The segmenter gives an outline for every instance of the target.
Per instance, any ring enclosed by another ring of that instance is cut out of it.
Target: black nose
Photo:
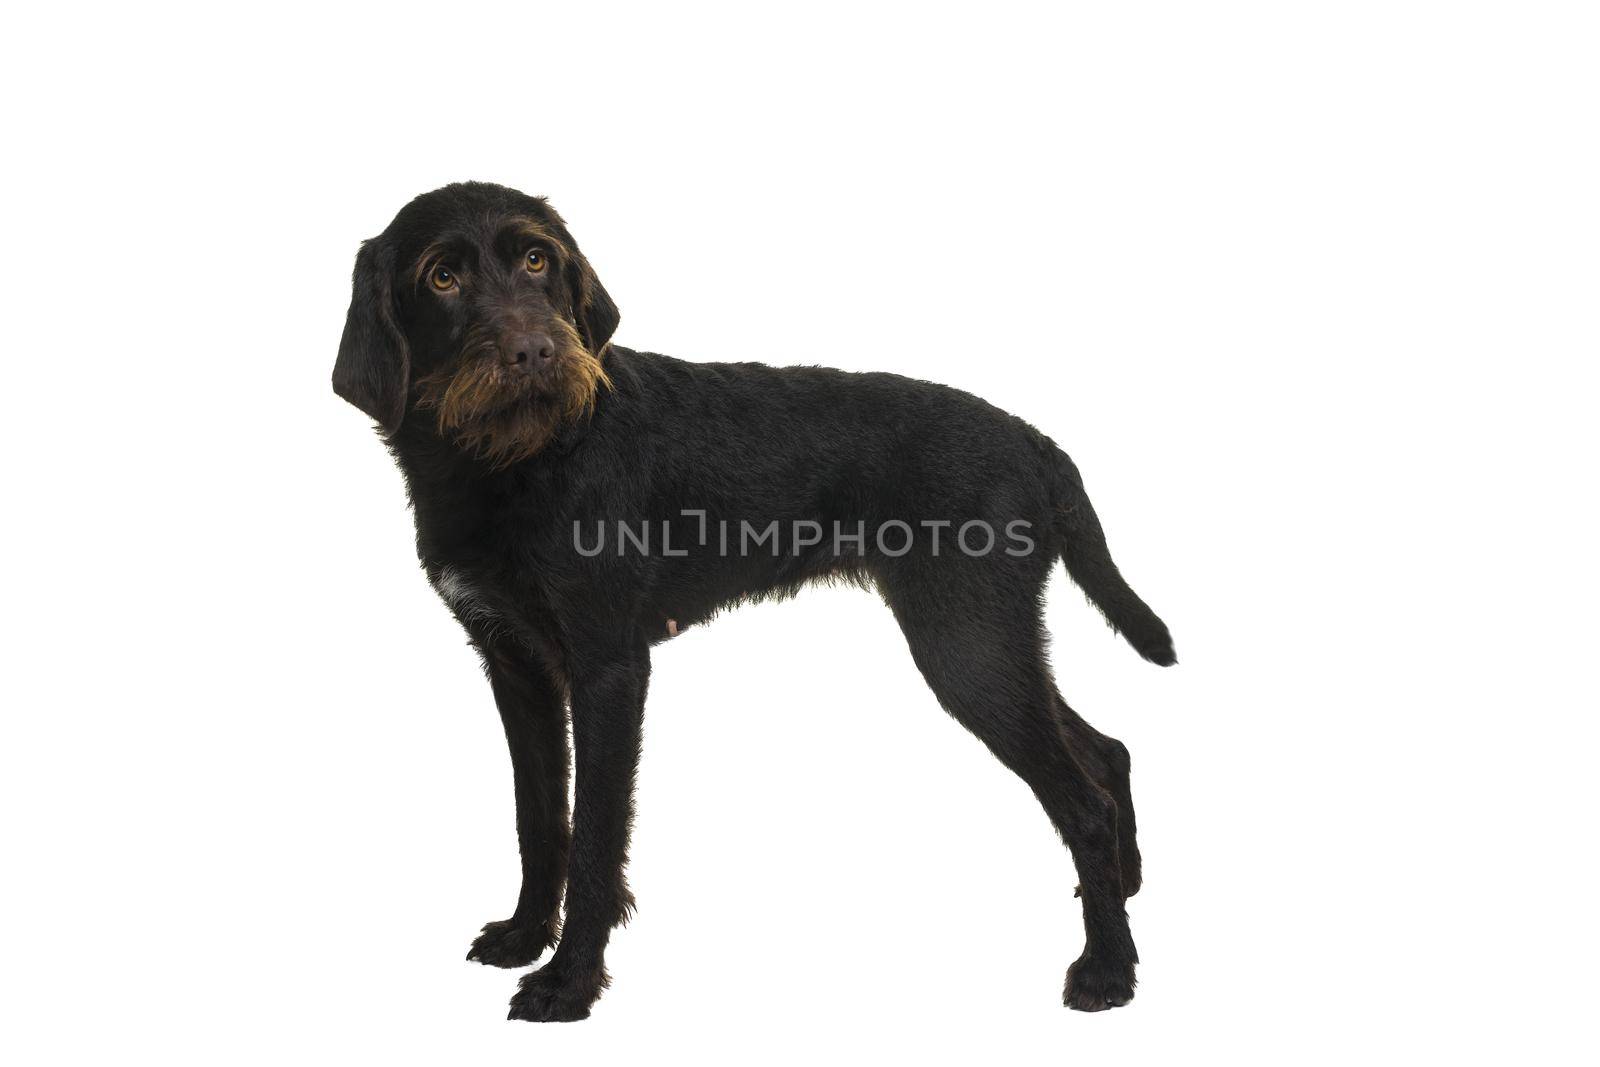
[[[503,361],[507,366],[528,370],[534,369],[550,360],[554,354],[554,345],[552,339],[544,332],[511,335],[504,339],[500,346]]]

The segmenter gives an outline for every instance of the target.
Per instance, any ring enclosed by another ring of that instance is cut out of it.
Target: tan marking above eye
[[[535,248],[528,251],[525,260],[528,270],[534,273],[540,273],[544,271],[548,263],[548,259],[542,250]]]
[[[434,267],[430,272],[429,277],[430,283],[435,290],[442,292],[454,289],[458,284],[455,274],[446,267],[440,265]]]

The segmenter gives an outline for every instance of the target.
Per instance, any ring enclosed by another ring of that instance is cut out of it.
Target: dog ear
[[[600,278],[581,252],[561,216],[551,211],[557,232],[571,257],[570,282],[573,299],[573,317],[584,340],[584,345],[599,358],[623,318],[611,296],[600,283]]]
[[[392,249],[378,238],[364,242],[357,256],[353,277],[352,297],[331,381],[335,392],[378,422],[386,434],[394,434],[402,421],[409,384],[410,358],[408,345],[396,322],[392,282],[394,258]]]
[[[620,323],[620,312],[585,257],[573,247],[577,277],[577,322],[586,345],[598,359]]]

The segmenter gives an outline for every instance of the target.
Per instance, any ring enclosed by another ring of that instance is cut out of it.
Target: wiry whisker
[[[613,388],[601,360],[587,349],[573,323],[559,319],[549,325],[557,346],[553,373],[535,390],[530,378],[510,373],[499,362],[497,347],[488,331],[476,327],[464,336],[457,358],[416,382],[419,408],[435,411],[439,431],[494,466],[501,467],[533,455],[546,446],[562,426],[590,416],[599,390]]]

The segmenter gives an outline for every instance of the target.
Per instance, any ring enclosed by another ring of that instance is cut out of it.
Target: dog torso
[[[1001,528],[1020,520],[1041,549],[1019,559],[992,545],[985,562],[1031,582],[1051,563],[1058,453],[1048,439],[1021,420],[959,390],[894,375],[746,364],[700,364],[613,347],[606,360],[613,387],[600,395],[591,418],[569,428],[539,457],[496,471],[453,448],[420,419],[390,441],[407,479],[416,519],[419,557],[440,594],[465,624],[508,629],[556,659],[576,638],[629,631],[648,641],[659,640],[737,601],[790,592],[812,578],[837,577],[867,583],[882,566],[915,567],[932,553],[955,554],[958,528],[977,519]],[[910,546],[900,553],[904,531],[896,527],[885,552],[875,532],[896,520],[911,528]]]

